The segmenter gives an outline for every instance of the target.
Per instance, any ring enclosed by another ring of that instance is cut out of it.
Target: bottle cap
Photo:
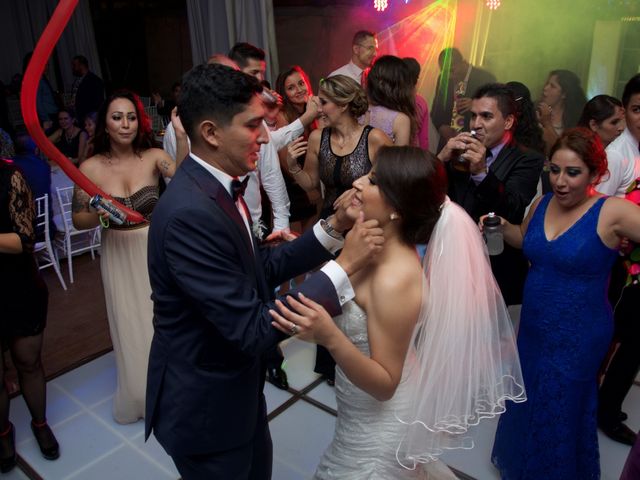
[[[483,220],[483,225],[491,227],[493,226],[497,226],[501,225],[501,221],[500,217],[496,216],[494,212],[490,212]]]

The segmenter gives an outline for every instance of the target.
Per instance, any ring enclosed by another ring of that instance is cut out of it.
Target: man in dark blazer
[[[537,186],[544,160],[541,154],[531,150],[524,150],[514,142],[512,133],[515,127],[516,104],[512,93],[506,85],[493,83],[480,87],[472,97],[470,128],[475,131],[475,136],[468,132],[461,133],[449,140],[437,157],[446,162],[449,178],[449,197],[464,208],[476,222],[483,215],[493,212],[514,224],[521,224],[527,207],[537,192]],[[505,245],[504,253],[491,257],[492,269],[507,304],[519,304],[522,300],[522,292],[528,265],[521,251]]]
[[[198,65],[184,77],[179,114],[191,142],[191,154],[183,162],[155,208],[149,235],[148,258],[154,308],[154,334],[149,361],[146,406],[146,438],[152,430],[161,444],[172,457],[183,479],[270,479],[272,454],[263,389],[265,377],[264,354],[285,337],[272,326],[268,309],[275,309],[273,290],[277,285],[332,258],[332,253],[345,245],[337,260],[329,262],[299,287],[299,291],[321,302],[333,315],[340,313],[342,304],[355,296],[347,277],[365,264],[381,249],[382,233],[375,222],[358,220],[345,243],[339,233],[351,225],[341,211],[291,242],[272,248],[259,246],[251,232],[238,178],[255,169],[260,147],[268,138],[263,125],[264,107],[258,94],[262,88],[255,78],[221,65]],[[290,333],[295,336],[296,326],[292,323]]]
[[[432,122],[440,137],[437,152],[441,150],[450,138],[455,137],[460,130],[460,126],[452,127],[453,108],[455,102],[456,110],[465,120],[461,130],[468,130],[471,119],[470,109],[471,101],[471,96],[477,89],[486,84],[496,82],[496,78],[492,73],[472,65],[466,60],[457,48],[450,47],[442,50],[438,58],[439,66],[441,71],[438,80],[430,114]],[[456,92],[459,96],[456,99]]]
[[[105,89],[103,80],[90,70],[87,58],[81,55],[76,55],[72,60],[72,72],[76,79],[73,86],[74,100],[74,106],[76,113],[76,119],[81,128],[84,124],[84,118],[89,113],[98,111],[105,99]]]

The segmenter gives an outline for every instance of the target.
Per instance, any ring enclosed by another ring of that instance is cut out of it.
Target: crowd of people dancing
[[[248,43],[237,43],[227,55],[215,54],[173,85],[171,98],[152,97],[168,123],[160,149],[139,96],[126,89],[105,96],[104,86],[81,54],[73,58],[75,103],[51,111],[51,86],[40,82],[38,115],[51,141],[111,198],[142,214],[145,222],[118,224],[77,185],[73,195],[73,223],[79,230],[102,226],[101,273],[118,376],[112,416],[121,425],[145,419],[145,439],[153,432],[185,479],[224,478],[270,479],[272,451],[263,390],[265,380],[288,390],[279,343],[291,336],[317,345],[315,371],[335,388],[338,415],[333,440],[321,458],[314,479],[449,479],[457,477],[439,458],[446,449],[469,448],[469,430],[485,418],[499,417],[491,459],[503,479],[600,479],[597,428],[614,440],[632,447],[622,479],[640,477],[640,442],[621,406],[640,368],[640,333],[638,328],[640,211],[640,73],[627,80],[621,100],[602,93],[587,101],[579,76],[566,69],[551,70],[537,101],[525,84],[508,78],[500,84],[492,73],[470,64],[456,47],[445,48],[438,57],[440,72],[431,109],[417,90],[421,69],[416,58],[379,54],[376,33],[361,30],[353,36],[350,62],[323,78],[315,91],[305,70],[297,64],[281,71],[272,88],[265,77],[265,51]],[[33,168],[21,163],[18,153],[38,151],[25,133],[17,136],[14,150],[10,135],[0,130],[0,175],[0,298],[5,309],[0,326],[2,348],[9,349],[32,420],[32,429],[45,459],[57,459],[61,450],[46,420],[46,386],[40,357],[49,295],[35,263],[34,195],[48,193]],[[0,381],[0,471],[9,471],[16,463],[15,430],[10,420],[8,389]],[[505,245],[501,253],[489,256],[483,237],[487,218],[498,218]],[[515,326],[506,307],[522,304],[520,322]]]

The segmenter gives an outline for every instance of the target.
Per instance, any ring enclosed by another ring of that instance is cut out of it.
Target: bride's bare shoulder
[[[410,251],[400,253],[378,268],[372,280],[372,287],[373,299],[377,298],[394,301],[405,302],[396,304],[406,306],[421,302],[422,282],[423,275],[422,268],[417,253]]]

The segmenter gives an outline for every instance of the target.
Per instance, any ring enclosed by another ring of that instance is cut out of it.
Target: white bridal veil
[[[396,452],[398,461],[406,468],[413,469],[419,464],[433,461],[446,449],[473,447],[473,442],[467,433],[469,427],[478,424],[481,419],[504,413],[506,400],[521,402],[526,400],[525,392],[512,324],[503,299],[492,273],[484,242],[477,226],[464,210],[447,198],[428,245],[424,261],[423,303],[419,319],[413,335],[409,353],[417,358],[405,378],[411,383],[407,391],[411,407],[406,411],[396,413],[398,420],[406,425],[406,433]]]

